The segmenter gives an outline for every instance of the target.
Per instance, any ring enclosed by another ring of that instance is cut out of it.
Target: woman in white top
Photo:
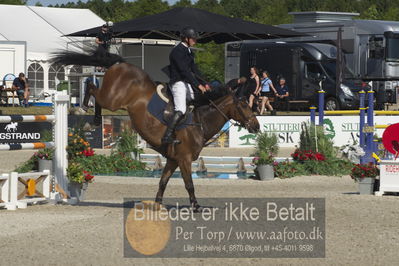
[[[261,104],[260,115],[262,115],[265,109],[265,105],[270,111],[273,111],[273,108],[270,103],[270,97],[277,95],[277,92],[272,82],[269,78],[268,72],[263,70],[262,75],[262,80],[261,80],[259,88],[260,92]]]

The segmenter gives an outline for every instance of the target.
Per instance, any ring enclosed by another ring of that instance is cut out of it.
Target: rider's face
[[[192,38],[188,38],[187,40],[187,44],[191,47],[195,45],[197,41],[197,40]]]

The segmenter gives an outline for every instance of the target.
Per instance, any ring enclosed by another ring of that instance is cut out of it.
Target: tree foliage
[[[25,5],[27,1],[25,0],[0,0],[0,4],[15,5]]]
[[[359,18],[362,19],[399,21],[399,0],[358,0],[354,1],[342,0],[233,0],[199,0],[195,1],[185,0],[178,0],[175,4],[171,5],[166,1],[160,0],[136,0],[132,1],[120,0],[89,0],[85,2],[80,1],[57,5],[53,7],[73,8],[84,8],[89,9],[105,20],[116,22],[132,19],[161,12],[177,7],[193,7],[203,9],[215,13],[231,17],[238,18],[260,23],[275,25],[288,23],[292,23],[292,16],[288,14],[289,12],[314,11],[355,12],[360,14]],[[197,59],[201,68],[208,80],[218,79],[223,81],[224,61],[224,45],[209,44],[199,45],[205,51],[197,53]],[[0,0],[0,4],[22,5],[26,4],[27,0]],[[37,0],[36,5],[40,5],[40,0]]]

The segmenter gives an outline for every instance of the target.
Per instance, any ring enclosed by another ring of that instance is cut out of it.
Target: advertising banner
[[[21,122],[11,122],[9,123],[0,123],[0,143],[4,144],[21,143],[29,143],[40,142],[43,136],[42,135],[47,131],[52,131],[52,124],[49,122],[37,122],[33,123]]]
[[[299,143],[301,128],[301,124],[310,122],[310,116],[257,116],[261,130],[277,134],[280,147],[296,147]],[[353,143],[353,140],[359,141],[359,116],[326,116],[324,120],[324,126],[325,134],[334,141],[334,146],[341,146],[349,143]],[[249,147],[254,145],[256,135],[249,133],[246,129],[239,127],[231,127],[229,134],[229,147]],[[375,125],[399,123],[399,118],[396,116],[375,116],[374,119]],[[384,130],[382,129],[376,129],[375,131],[378,136],[381,136]]]
[[[29,143],[42,142],[44,137],[52,137],[52,130],[53,126],[51,122],[12,122],[8,123],[0,123],[0,144]],[[102,139],[103,132],[101,127],[97,127],[85,132],[86,138],[92,148],[103,148]],[[93,124],[93,116],[69,115],[68,118],[68,128],[77,127],[82,127],[86,123]],[[44,141],[50,141],[49,139]]]

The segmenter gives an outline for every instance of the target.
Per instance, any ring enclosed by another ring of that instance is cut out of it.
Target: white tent
[[[66,70],[55,66],[51,66],[48,62],[51,53],[63,49],[70,49],[74,47],[81,47],[81,42],[85,38],[78,38],[64,37],[64,35],[84,29],[95,27],[105,23],[106,22],[91,11],[87,9],[58,8],[17,5],[0,5],[0,40],[9,41],[25,41],[27,45],[27,69],[23,72],[28,72],[28,76],[32,90],[32,94],[38,96],[43,90],[54,89],[56,77],[60,80],[65,79]],[[94,42],[93,38],[89,38],[90,42]]]

